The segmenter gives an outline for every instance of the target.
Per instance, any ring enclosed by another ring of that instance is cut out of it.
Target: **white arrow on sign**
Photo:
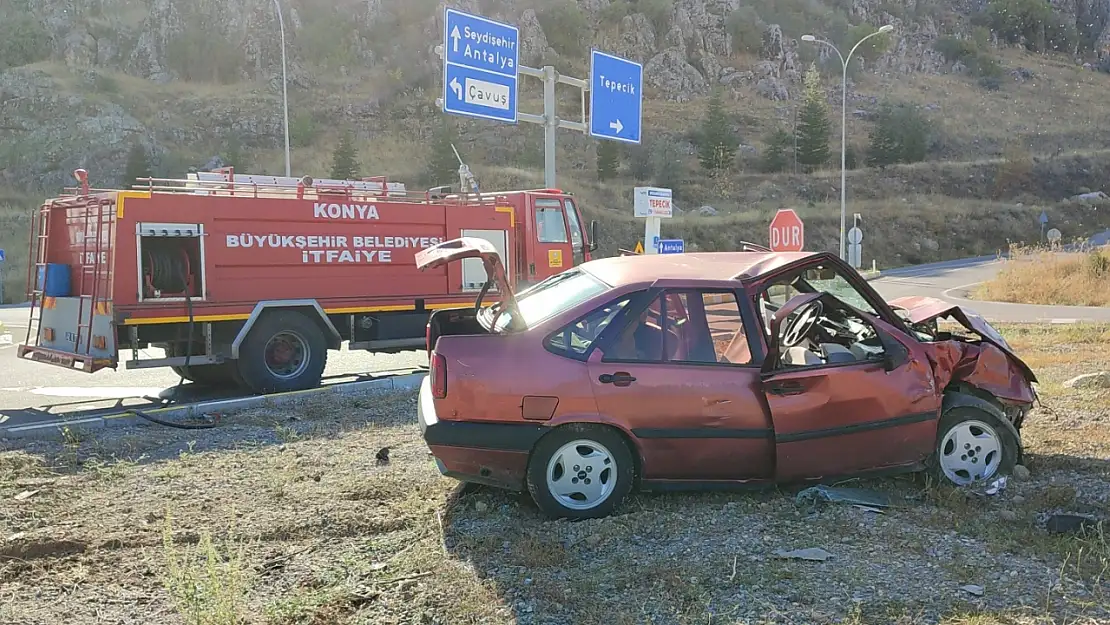
[[[463,100],[463,92],[462,87],[456,78],[452,78],[449,84],[451,89],[459,100]]]
[[[459,30],[457,26],[455,26],[450,36],[453,40],[453,52],[458,52],[459,46],[459,42],[461,35]]]
[[[623,130],[624,126],[618,118],[616,121],[609,123],[609,128],[615,130],[619,134]]]

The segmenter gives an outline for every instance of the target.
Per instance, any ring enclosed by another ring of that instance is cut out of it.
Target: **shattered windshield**
[[[874,315],[878,315],[869,301],[845,278],[839,273],[833,270],[819,267],[805,271],[804,276],[799,276],[794,285],[799,292],[827,292],[843,302],[863,312]]]

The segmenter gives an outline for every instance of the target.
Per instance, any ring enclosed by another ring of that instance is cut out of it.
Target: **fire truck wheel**
[[[247,388],[259,393],[285,392],[313,388],[320,384],[327,357],[327,343],[324,335],[316,323],[301,313],[287,310],[267,313],[260,318],[251,329],[241,347],[238,370]]]

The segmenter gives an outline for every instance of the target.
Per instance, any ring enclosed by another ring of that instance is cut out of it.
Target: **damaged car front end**
[[[963,307],[935,298],[920,296],[910,296],[895,299],[888,302],[898,315],[904,319],[920,340],[930,345],[929,355],[939,388],[975,396],[996,406],[1016,429],[1020,429],[1025,418],[1037,399],[1035,384],[1039,381],[1026,363],[1019,358],[1004,337],[980,315]],[[949,320],[959,325],[968,334],[939,329],[941,320]]]

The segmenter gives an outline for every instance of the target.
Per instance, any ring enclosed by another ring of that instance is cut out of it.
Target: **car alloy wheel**
[[[996,430],[990,425],[978,420],[967,420],[959,423],[947,431],[939,447],[939,464],[946,477],[955,484],[964,485],[993,477],[1001,464],[1003,452],[1000,438]]]
[[[540,509],[550,516],[579,519],[605,517],[617,508],[632,488],[635,477],[635,464],[630,446],[618,430],[602,425],[575,423],[557,427],[540,439],[530,457],[527,473],[527,488]]]
[[[565,444],[551,456],[545,472],[547,489],[559,504],[574,510],[588,510],[599,505],[612,495],[616,482],[615,467],[612,453],[603,445],[594,441],[578,439]]]
[[[981,409],[969,407],[955,407],[944,414],[938,427],[936,449],[931,464],[935,476],[957,486],[964,486],[991,479],[1011,471],[1020,457],[1020,442],[1012,430],[995,415]]]

